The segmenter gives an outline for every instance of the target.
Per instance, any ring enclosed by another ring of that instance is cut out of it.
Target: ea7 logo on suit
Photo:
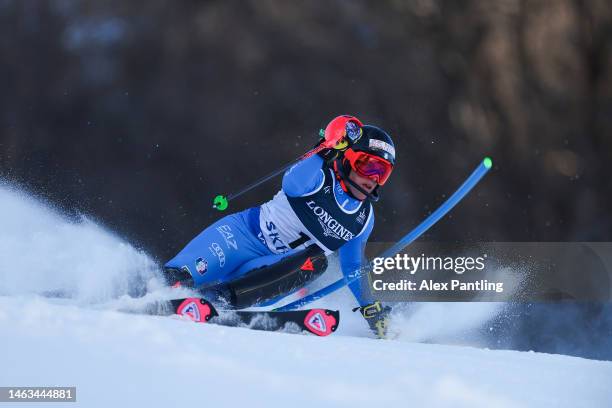
[[[227,225],[222,225],[218,227],[217,226],[217,230],[221,235],[224,239],[227,246],[227,248],[232,248],[237,251],[237,244],[233,234],[230,226],[226,224]]]

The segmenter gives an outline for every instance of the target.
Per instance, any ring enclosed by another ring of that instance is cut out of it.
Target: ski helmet
[[[362,128],[362,136],[345,151],[342,159],[334,165],[340,176],[343,189],[348,192],[344,182],[348,182],[373,201],[378,201],[378,187],[385,184],[389,177],[395,164],[395,146],[390,136],[384,131],[376,126],[364,125]],[[377,187],[369,194],[347,177],[350,171],[354,171],[361,176],[369,178],[377,182]]]

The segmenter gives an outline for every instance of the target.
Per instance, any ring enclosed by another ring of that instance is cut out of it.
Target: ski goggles
[[[365,152],[355,151],[349,148],[345,153],[344,156],[349,162],[351,166],[360,176],[368,178],[376,182],[380,185],[384,185],[388,179],[393,169],[392,163],[384,159]]]

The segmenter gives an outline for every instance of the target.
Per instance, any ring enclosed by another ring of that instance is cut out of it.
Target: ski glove
[[[362,129],[363,125],[361,121],[355,117],[350,115],[341,115],[330,121],[325,130],[321,130],[320,135],[325,139],[323,145],[327,148],[331,148],[339,150],[344,150],[352,144],[359,140],[362,135]]]
[[[323,138],[315,147],[325,146],[317,154],[322,157],[327,167],[331,166],[334,161],[342,156],[344,151],[357,141],[358,141],[362,134],[362,129],[363,125],[360,120],[353,116],[347,115],[342,115],[335,118],[327,125],[325,130],[321,129],[320,136]]]
[[[321,157],[324,161],[324,162],[327,167],[331,167],[336,159],[343,157],[344,152],[343,150],[339,150],[332,148],[325,148],[320,151],[316,154]],[[323,143],[323,139],[322,141],[318,143],[315,147],[317,147]]]
[[[387,336],[389,321],[389,315],[391,311],[391,307],[382,305],[379,301],[374,302],[374,303],[364,306],[354,308],[353,312],[358,310],[366,320],[370,328],[377,337],[384,340]]]

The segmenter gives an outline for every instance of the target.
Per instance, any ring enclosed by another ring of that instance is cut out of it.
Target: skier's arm
[[[324,175],[322,171],[323,163],[323,159],[317,155],[314,155],[299,162],[288,170],[283,177],[282,188],[286,195],[293,197],[298,197],[312,192],[318,188],[323,183]]]
[[[346,276],[355,272],[366,262],[364,252],[366,244],[374,224],[374,216],[372,214],[364,231],[359,235],[341,247],[339,251],[340,264],[342,273]],[[349,287],[357,300],[360,306],[366,305],[372,302],[367,284],[367,274],[365,276],[349,285]]]

